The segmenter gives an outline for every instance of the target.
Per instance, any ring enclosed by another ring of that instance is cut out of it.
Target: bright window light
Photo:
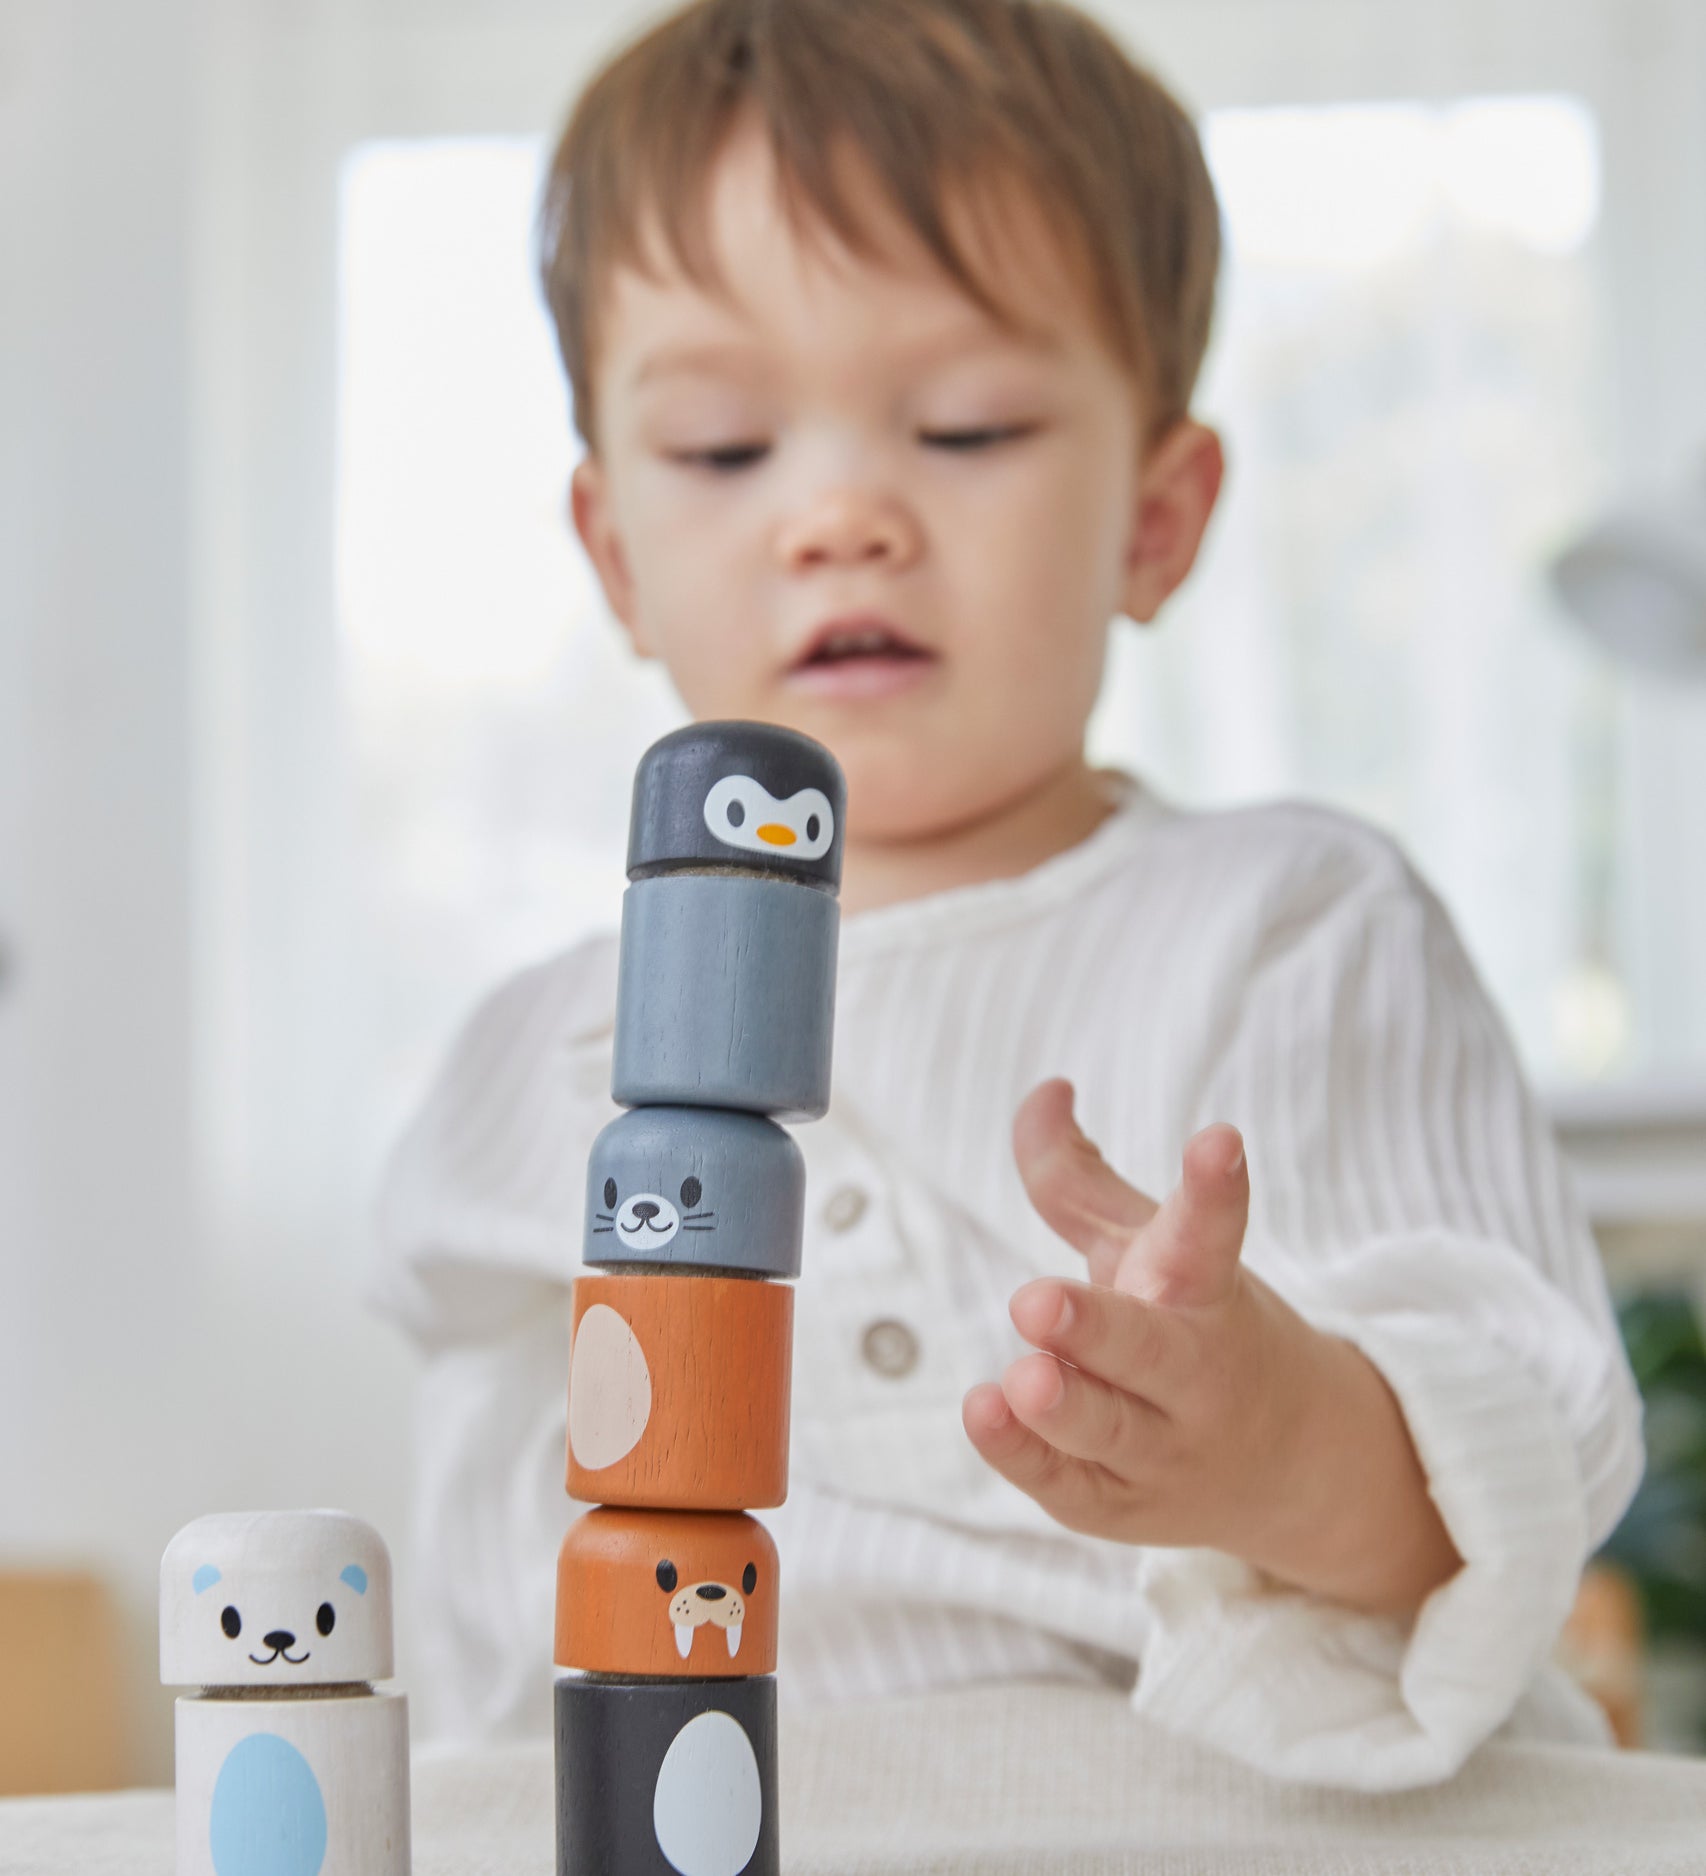
[[[1214,804],[1301,794],[1339,804],[1394,831],[1453,907],[1533,1070],[1558,1080],[1639,1066],[1650,1017],[1622,1017],[1616,872],[1581,759],[1582,725],[1608,721],[1607,676],[1550,613],[1536,570],[1571,518],[1596,504],[1607,451],[1594,425],[1605,387],[1591,243],[1599,212],[1599,151],[1593,115],[1572,97],[1528,96],[1214,112],[1202,127],[1228,230],[1228,264],[1199,409],[1227,436],[1232,470],[1199,567],[1157,632],[1119,634],[1091,745],[1183,801]],[[533,275],[533,223],[543,146],[534,139],[369,144],[344,171],[339,600],[376,956],[412,956],[413,977],[385,987],[383,1076],[400,1088],[419,1075],[444,1022],[508,967],[614,915],[632,761],[680,712],[656,666],[638,666],[608,613],[564,511],[576,446],[552,332]],[[1579,986],[1600,986],[1588,1019]]]
[[[1584,243],[1597,218],[1599,162],[1594,118],[1578,101],[1564,97],[1479,98],[1440,106],[1407,103],[1224,111],[1209,114],[1204,140],[1234,248],[1244,261],[1267,266],[1352,270],[1380,266],[1456,220],[1498,234],[1543,254],[1565,254]]]
[[[565,618],[589,602],[590,574],[567,529],[566,498],[571,458],[562,371],[528,263],[541,146],[533,138],[366,144],[349,159],[343,178],[342,249],[343,314],[339,591],[345,645],[363,671],[409,687],[439,687],[477,698],[543,677],[560,653]]]

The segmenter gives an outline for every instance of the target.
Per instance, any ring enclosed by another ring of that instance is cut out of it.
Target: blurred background
[[[580,78],[649,8],[564,0],[11,0],[0,9],[0,1791],[170,1781],[170,1693],[155,1685],[155,1569],[171,1532],[201,1511],[258,1505],[338,1504],[377,1522],[396,1553],[408,1684],[410,1352],[360,1301],[378,1167],[463,1015],[491,981],[616,914],[630,764],[678,714],[657,676],[628,659],[563,516],[575,443],[529,256],[540,156]],[[1654,1744],[1698,1748],[1706,1723],[1706,739],[1706,499],[1706,0],[1097,0],[1098,12],[1200,112],[1230,247],[1199,411],[1227,437],[1230,482],[1199,573],[1153,634],[1122,628],[1095,730],[1098,750],[1188,804],[1301,794],[1342,804],[1395,832],[1444,895],[1577,1159],[1649,1401],[1654,1473],[1613,1548],[1621,1572],[1583,1614],[1572,1656]]]

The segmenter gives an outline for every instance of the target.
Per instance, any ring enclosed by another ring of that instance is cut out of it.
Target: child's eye
[[[768,453],[769,445],[762,443],[741,443],[673,453],[672,460],[690,466],[702,466],[718,472],[737,470],[748,466]]]
[[[1036,428],[1035,424],[1019,423],[1002,426],[994,426],[954,431],[920,432],[920,440],[931,446],[958,451],[971,451],[1024,436]]]

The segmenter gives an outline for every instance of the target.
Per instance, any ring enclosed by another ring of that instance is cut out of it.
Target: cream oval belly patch
[[[626,1320],[608,1305],[596,1304],[585,1310],[572,1346],[570,1362],[568,1425],[570,1446],[577,1463],[590,1471],[614,1465],[632,1451],[644,1434],[652,1409],[652,1386],[644,1352]]]

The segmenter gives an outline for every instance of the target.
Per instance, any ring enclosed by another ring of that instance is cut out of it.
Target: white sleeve
[[[1432,1495],[1464,1566],[1407,1623],[1366,1615],[1288,1588],[1226,1556],[1204,1551],[1148,1551],[1141,1584],[1154,1619],[1133,1701],[1147,1716],[1280,1776],[1378,1790],[1444,1779],[1517,1707],[1544,1667],[1573,1600],[1583,1563],[1620,1518],[1643,1469],[1640,1412],[1591,1236],[1548,1123],[1525,1086],[1510,1045],[1438,901],[1395,860],[1312,919],[1275,924],[1224,1058],[1207,1082],[1198,1124],[1229,1119],[1245,1130],[1254,1201],[1245,1261],[1317,1325],[1356,1344],[1382,1372],[1402,1408]]]
[[[560,1540],[576,1512],[565,1489],[570,1283],[580,1262],[586,1164],[592,1138],[617,1111],[609,1099],[609,1043],[614,1000],[614,946],[595,940],[507,981],[481,1004],[459,1035],[443,1071],[393,1154],[380,1203],[378,1254],[367,1283],[370,1304],[403,1325],[428,1355],[416,1398],[410,1605],[422,1737],[488,1738],[548,1734],[556,1560]]]
[[[409,1605],[418,1741],[539,1737],[550,1733],[556,1562],[561,1539],[580,1509],[566,1495],[567,1374],[570,1338],[567,1293],[498,1340],[443,1347],[429,1358],[416,1395]]]
[[[368,1276],[367,1297],[374,1308],[397,1321],[427,1350],[500,1338],[541,1308],[561,1304],[580,1260],[587,1156],[597,1131],[619,1111],[609,1099],[610,1047],[615,995],[615,946],[601,937],[510,978],[482,1002],[456,1039],[445,1067],[391,1157],[380,1200],[377,1256]]]

